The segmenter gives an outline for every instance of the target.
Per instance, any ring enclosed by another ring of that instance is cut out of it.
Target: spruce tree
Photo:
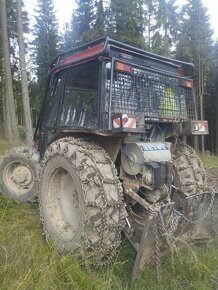
[[[84,0],[86,1],[77,0],[77,9],[73,13],[72,17],[71,22],[65,25],[64,33],[62,34],[61,49],[63,50],[67,50],[80,45],[107,35],[108,11],[108,5],[105,4],[103,0]]]
[[[143,34],[144,28],[144,20],[143,1],[139,0],[121,0],[119,1],[115,0],[111,0],[110,9],[109,27],[108,31],[110,36],[115,39],[126,43],[132,45],[142,48],[145,46]]]
[[[212,31],[210,27],[209,20],[207,13],[207,9],[203,5],[201,0],[188,0],[188,3],[183,8],[181,12],[182,17],[180,21],[180,25],[179,40],[176,47],[176,57],[182,60],[186,61],[193,62],[195,66],[195,73],[194,77],[195,81],[197,108],[198,108],[199,116],[202,120],[204,117],[204,108],[205,98],[207,97],[206,86],[207,81],[210,70],[211,64],[212,40]],[[204,137],[202,137],[202,142],[201,143],[202,147],[202,151],[204,151]],[[195,138],[195,146],[198,150],[198,143]]]
[[[216,137],[215,141],[216,147],[214,151],[215,151],[216,155],[218,155],[218,80],[217,82],[218,78],[218,40],[217,40],[214,47],[213,58],[215,60],[214,65],[214,71],[213,75],[214,85],[214,89],[213,100],[215,100],[215,115],[216,133]]]
[[[153,0],[155,1],[148,0],[146,3],[147,28],[146,26],[147,38],[148,46],[152,52],[167,56],[170,56],[172,49],[176,42],[177,37],[178,25],[178,14],[177,10],[178,8],[175,4],[176,0]]]
[[[58,25],[55,14],[54,9],[53,0],[38,0],[38,6],[34,13],[36,13],[35,18],[36,22],[33,33],[35,38],[33,42],[33,54],[32,54],[36,68],[36,73],[38,85],[40,89],[40,97],[42,97],[44,89],[46,85],[46,81],[49,64],[53,61],[56,56],[58,52],[58,44],[59,40],[58,33]]]
[[[74,12],[72,16],[72,24],[71,28],[72,30],[72,34],[73,46],[77,46],[87,42],[93,39],[93,31],[94,11],[94,4],[93,0],[76,0],[77,8]]]
[[[209,99],[207,104],[206,111],[206,119],[210,120],[209,126],[210,124],[209,129],[210,133],[208,137],[208,149],[218,155],[218,80],[218,38],[213,47],[212,60],[212,67],[210,77],[207,81],[207,90]]]
[[[95,3],[94,15],[93,38],[99,38],[105,36],[106,32],[107,20],[107,9],[103,4],[103,0],[97,0]]]
[[[62,51],[66,51],[72,49],[74,46],[73,34],[72,23],[72,19],[70,23],[65,23],[63,32],[61,33],[60,42],[60,50]]]

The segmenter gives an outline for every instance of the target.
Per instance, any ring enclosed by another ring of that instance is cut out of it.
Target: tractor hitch
[[[161,262],[160,257],[169,253],[169,249],[176,251],[183,246],[189,244],[195,244],[199,245],[204,244],[210,244],[217,241],[218,231],[218,193],[214,188],[209,192],[205,192],[196,194],[192,196],[187,196],[177,191],[174,195],[174,201],[163,204],[156,208],[156,214],[150,214],[149,211],[141,233],[139,244],[135,243],[134,247],[137,252],[132,272],[131,278],[132,284],[143,269],[156,263],[157,275],[158,281],[161,278],[160,271]]]

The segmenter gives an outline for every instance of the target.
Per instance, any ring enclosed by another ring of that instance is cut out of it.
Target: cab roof
[[[83,45],[77,47],[65,52],[58,54],[54,61],[50,64],[50,72],[55,73],[67,67],[70,67],[76,64],[83,63],[95,59],[100,56],[109,57],[113,57],[126,59],[129,61],[134,61],[134,59],[140,60],[140,64],[143,66],[149,67],[150,63],[159,63],[179,69],[180,68],[185,67],[193,70],[194,66],[192,63],[185,62],[166,57],[149,52],[115,40],[111,39],[108,37],[104,37],[96,40]]]

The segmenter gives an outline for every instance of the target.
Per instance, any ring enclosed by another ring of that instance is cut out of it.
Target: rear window
[[[95,62],[91,62],[78,66],[80,67],[74,67],[73,70],[69,70],[66,76],[65,84],[64,89],[64,95],[62,108],[59,123],[60,126],[95,128],[97,127],[98,98],[99,90],[99,63]]]

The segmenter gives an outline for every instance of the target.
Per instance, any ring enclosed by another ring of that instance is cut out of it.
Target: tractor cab
[[[153,127],[159,125],[163,131],[167,128],[173,135],[176,127],[171,124],[183,123],[187,133],[207,133],[207,122],[198,122],[197,118],[194,93],[192,80],[188,75],[193,72],[193,64],[179,61],[160,56],[119,42],[108,38],[102,38],[58,55],[50,67],[47,90],[45,99],[35,136],[42,135],[46,143],[65,132],[83,133],[108,136],[117,136],[124,133],[140,133],[148,135]],[[199,123],[201,128],[199,132]]]

